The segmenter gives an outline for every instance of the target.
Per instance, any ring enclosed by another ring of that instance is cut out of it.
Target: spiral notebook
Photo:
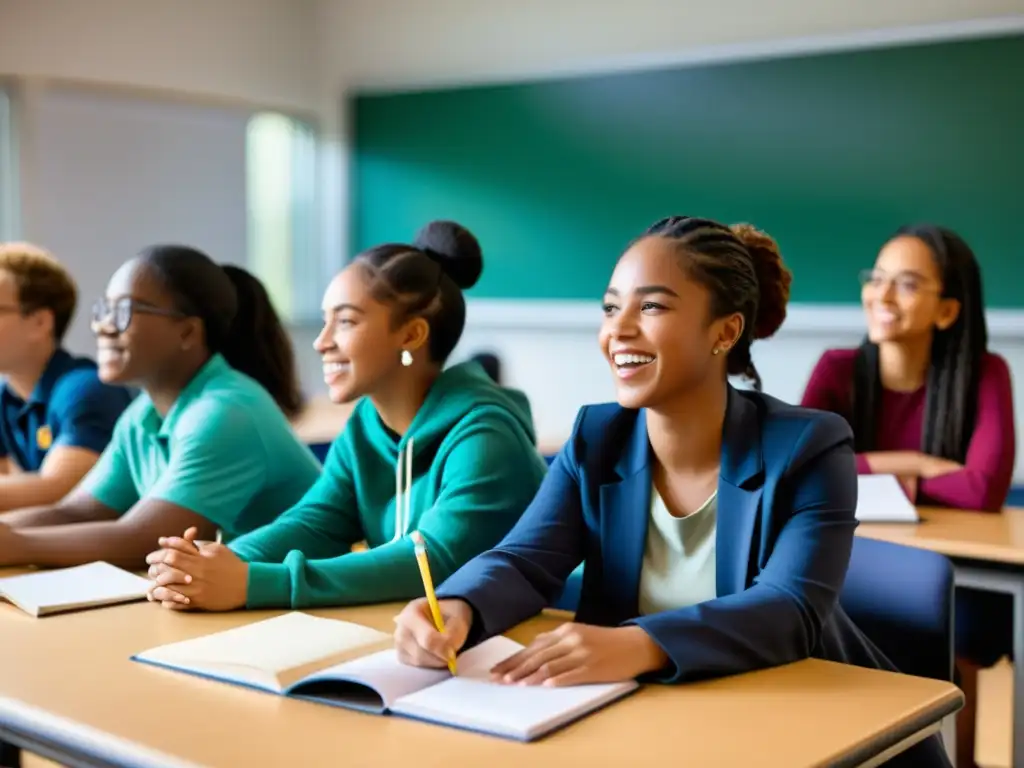
[[[533,741],[580,718],[638,689],[637,682],[553,688],[503,685],[489,682],[489,669],[524,646],[503,636],[494,637],[458,656],[457,677],[444,670],[423,669],[402,664],[393,649],[391,635],[357,624],[293,612],[274,618],[190,640],[154,648],[131,657],[137,661],[289,697],[381,715],[391,714],[522,741]]]

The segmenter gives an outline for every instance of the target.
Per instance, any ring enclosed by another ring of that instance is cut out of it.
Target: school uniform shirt
[[[25,401],[5,383],[0,391],[0,458],[9,458],[27,473],[39,471],[49,451],[58,446],[74,447],[102,453],[110,441],[117,421],[132,400],[132,394],[125,388],[105,384],[99,380],[95,363],[87,358],[73,356],[59,348],[51,357],[30,396]]]
[[[101,503],[122,515],[144,498],[159,499],[189,509],[216,524],[227,540],[266,524],[295,503],[317,480],[321,467],[308,447],[300,442],[280,408],[261,384],[231,367],[221,355],[214,355],[184,388],[164,419],[146,394],[140,395],[119,420],[110,445],[84,480],[82,488]]]

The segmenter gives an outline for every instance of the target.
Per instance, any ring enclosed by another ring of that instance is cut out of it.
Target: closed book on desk
[[[897,523],[916,523],[921,522],[916,507],[909,499],[897,477],[893,475],[858,475],[858,497],[855,515],[858,521],[868,523],[892,522]]]
[[[292,612],[281,616],[191,640],[158,647],[133,656],[135,660],[282,695],[377,714],[392,714],[523,741],[535,740],[637,689],[637,682],[557,688],[510,686],[489,682],[489,669],[524,647],[505,637],[494,637],[459,655],[456,677],[447,670],[422,669],[401,664],[393,648],[391,635],[357,624]]]
[[[104,562],[95,562],[85,565],[62,569],[41,571],[0,579],[0,596],[32,616],[41,617],[55,613],[100,607],[144,599],[150,585],[149,580]]]

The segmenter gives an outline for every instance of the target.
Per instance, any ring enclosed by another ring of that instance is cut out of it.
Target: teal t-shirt
[[[198,371],[163,419],[147,395],[140,395],[117,422],[111,442],[80,486],[97,500],[122,515],[143,498],[160,499],[191,510],[217,525],[227,540],[267,524],[298,501],[320,476],[320,465],[308,447],[298,439],[284,415],[268,392],[258,382],[232,368],[221,355],[215,355]]]

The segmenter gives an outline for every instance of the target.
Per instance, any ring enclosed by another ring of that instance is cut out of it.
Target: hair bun
[[[456,222],[437,220],[427,224],[418,232],[413,242],[414,246],[423,251],[436,260],[444,271],[460,289],[470,289],[478,281],[483,269],[482,250],[476,237],[467,229]]]
[[[760,298],[752,335],[756,339],[768,338],[778,331],[786,317],[792,279],[792,274],[784,263],[777,243],[773,238],[748,223],[732,225],[731,230],[745,246],[751,254],[759,284]]]

